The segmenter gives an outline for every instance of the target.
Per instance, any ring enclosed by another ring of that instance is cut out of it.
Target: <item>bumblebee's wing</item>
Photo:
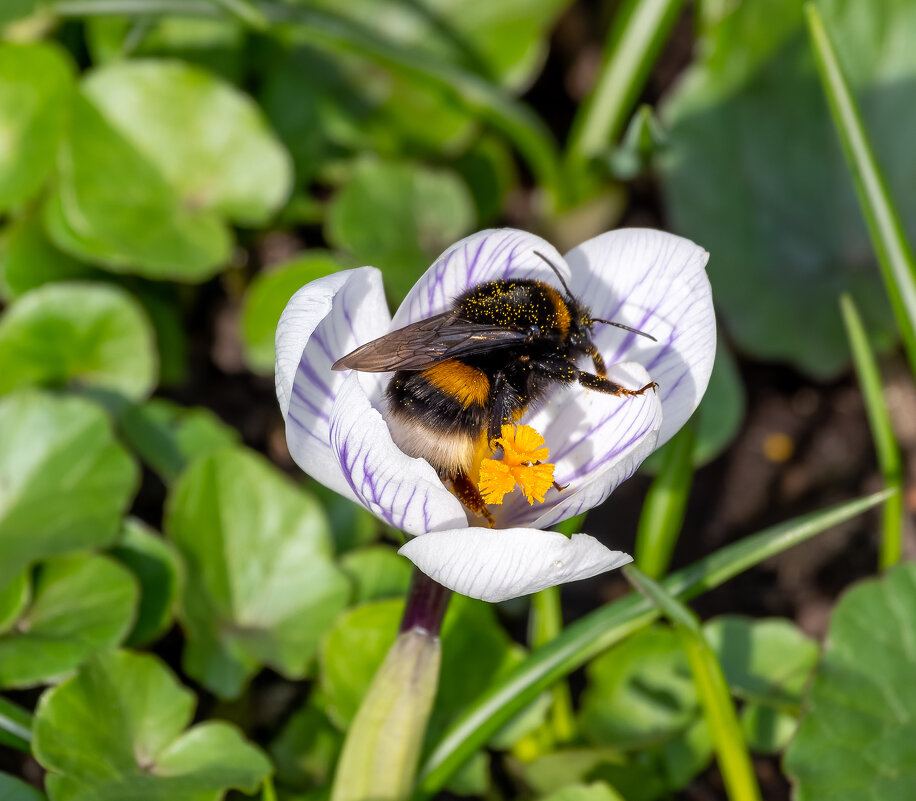
[[[527,335],[523,332],[503,327],[472,322],[462,319],[452,310],[404,327],[363,345],[334,363],[334,370],[353,369],[368,372],[384,372],[396,370],[418,371],[443,360],[485,352],[519,343]]]

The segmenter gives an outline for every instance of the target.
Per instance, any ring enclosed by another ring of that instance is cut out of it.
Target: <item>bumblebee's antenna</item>
[[[572,294],[561,273],[553,262],[544,255],[538,251],[533,251],[533,253],[542,259],[553,270],[566,292],[568,298],[573,298]]]
[[[618,322],[611,321],[598,318],[593,318],[588,322],[593,323],[598,322],[603,323],[620,328],[632,333],[646,337],[654,342],[658,341],[655,337],[645,332]]]

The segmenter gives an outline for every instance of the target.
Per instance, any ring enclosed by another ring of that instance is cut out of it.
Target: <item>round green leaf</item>
[[[358,604],[389,598],[404,598],[409,585],[412,571],[410,562],[398,554],[394,548],[384,545],[377,545],[349,551],[341,557],[340,567],[353,581],[356,589],[353,601]]]
[[[816,663],[818,656],[818,644],[799,630],[791,621],[780,619],[755,620],[737,615],[714,618],[704,626],[704,635],[717,655],[730,688],[734,694],[747,700],[779,708],[796,707],[800,703],[803,690]]]
[[[271,769],[268,761],[261,751],[245,741],[235,728],[223,722],[205,722],[184,731],[193,716],[195,698],[156,657],[120,651],[100,654],[82,666],[75,677],[42,695],[35,717],[33,746],[35,757],[49,772],[46,782],[51,801],[200,801],[219,799],[229,787],[252,793]]]
[[[785,757],[785,769],[794,782],[797,801],[852,801],[864,798],[883,799],[908,799],[916,796],[916,683],[913,678],[916,673],[916,563],[907,563],[894,568],[879,579],[863,582],[848,592],[834,609],[822,659],[816,670],[807,699],[806,713]]]
[[[803,4],[794,0],[746,0],[709,25],[700,44],[701,58],[688,70],[663,110],[671,138],[663,162],[664,191],[677,229],[710,250],[709,272],[717,307],[739,348],[759,358],[784,360],[817,377],[833,377],[849,363],[849,350],[835,299],[844,291],[854,296],[866,322],[873,345],[886,350],[895,339],[895,327],[848,169],[843,159],[816,71],[803,20]],[[916,34],[916,15],[909,0],[860,4],[839,0],[825,0],[817,5],[844,61],[853,89],[859,96],[866,129],[887,177],[889,187],[911,239],[916,235],[916,158],[910,144],[916,136],[916,112],[904,99],[916,76],[916,49],[906,45]]]
[[[125,450],[116,442],[105,414],[99,407],[84,399],[55,397],[35,391],[22,391],[0,398],[0,523],[0,587],[4,585],[35,560],[76,550],[104,546],[115,538],[123,512],[132,496],[138,479],[137,467]]]
[[[181,571],[180,559],[172,545],[137,519],[130,518],[125,521],[118,543],[110,550],[111,555],[128,568],[139,583],[141,589],[139,606],[133,628],[125,644],[136,647],[152,642],[160,636],[171,626],[177,601]]]
[[[781,711],[771,706],[761,704],[751,703],[746,705],[741,714],[741,725],[749,748],[755,753],[768,754],[776,754],[785,749],[797,731],[798,719],[795,714]]]
[[[55,45],[48,43],[13,44],[0,42],[0,212],[21,204],[37,192],[52,170],[59,139],[65,124],[70,95],[73,89],[73,69],[65,53]]]
[[[206,279],[228,260],[231,248],[231,237],[217,211],[184,202],[156,165],[110,123],[84,94],[77,93],[73,105],[71,125],[62,143],[58,163],[58,186],[44,206],[44,225],[54,243],[69,254],[114,271],[192,282]]]
[[[258,274],[249,287],[244,300],[241,321],[241,329],[246,361],[253,371],[273,375],[275,354],[274,343],[277,325],[283,310],[294,293],[307,283],[344,268],[330,253],[310,252]]]
[[[597,744],[625,749],[649,746],[671,739],[691,725],[700,713],[695,686],[678,638],[670,628],[652,627],[638,632],[596,659],[587,668],[589,683],[583,696],[580,715],[583,732]]]
[[[0,393],[29,385],[60,386],[82,386],[113,392],[132,399],[142,398],[151,392],[156,383],[157,358],[152,330],[140,306],[127,292],[108,284],[54,283],[30,291],[14,302],[0,318]]]
[[[0,801],[46,801],[46,797],[35,788],[10,775],[4,774],[0,774]]]
[[[119,417],[119,423],[124,436],[131,447],[167,484],[173,482],[188,463],[220,448],[238,443],[240,439],[238,431],[222,422],[216,414],[202,407],[184,407],[162,398],[154,398],[144,403],[125,407]]]
[[[335,196],[329,209],[325,232],[328,239],[341,248],[350,252],[357,262],[382,268],[388,284],[395,294],[403,297],[436,256],[474,226],[474,204],[464,183],[452,173],[405,163],[389,163],[367,159],[358,163],[350,179]]]
[[[0,636],[0,687],[26,687],[56,681],[74,669],[93,653],[116,646],[124,639],[132,625],[138,599],[138,586],[129,572],[106,557],[83,554],[49,559],[40,565],[36,574],[32,601],[12,631]]]
[[[343,742],[343,735],[329,720],[312,694],[304,705],[290,717],[270,746],[271,757],[276,767],[276,776],[278,783],[298,789],[305,789],[326,787],[330,782]]]
[[[105,274],[74,258],[54,247],[48,239],[37,215],[28,215],[12,223],[4,230],[0,248],[0,286],[5,299],[12,300],[32,289],[50,282],[87,278],[96,278]]]
[[[83,91],[110,124],[158,169],[180,198],[184,207],[215,210],[233,222],[253,226],[263,224],[287,199],[293,178],[289,155],[269,129],[258,107],[244,94],[205,71],[177,61],[133,60],[114,63],[90,73],[83,83]]]
[[[181,553],[187,568],[187,583],[179,613],[189,637],[183,660],[186,671],[222,697],[239,695],[246,681],[264,663],[293,679],[303,677],[321,637],[345,604],[350,591],[349,582],[333,564],[330,532],[320,506],[254,453],[239,448],[221,450],[193,462],[172,487],[166,515],[166,531]]]

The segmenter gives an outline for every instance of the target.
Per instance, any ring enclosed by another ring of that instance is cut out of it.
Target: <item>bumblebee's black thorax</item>
[[[524,332],[527,336],[516,344],[441,362],[423,370],[395,372],[387,391],[390,413],[397,418],[410,418],[430,432],[440,432],[442,436],[460,435],[476,440],[486,432],[494,407],[504,411],[507,420],[517,419],[523,411],[545,398],[551,386],[564,381],[554,375],[550,379],[538,366],[546,362],[567,363],[586,353],[590,343],[587,325],[588,315],[583,308],[547,284],[531,279],[490,281],[466,292],[455,301],[454,308],[461,318],[477,323]]]

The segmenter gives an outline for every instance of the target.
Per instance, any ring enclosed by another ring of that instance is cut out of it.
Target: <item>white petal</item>
[[[647,332],[658,339],[657,343],[606,325],[596,324],[594,339],[608,364],[624,361],[636,361],[644,366],[658,383],[665,414],[657,445],[663,445],[690,417],[705,392],[715,355],[716,333],[711,291],[705,268],[709,253],[687,239],[651,229],[622,229],[603,234],[580,245],[565,255],[573,274],[571,287],[575,295],[590,308],[593,316],[620,322]]]
[[[276,386],[278,399],[286,424],[287,443],[292,457],[305,472],[326,486],[350,498],[354,496],[340,469],[329,443],[329,420],[337,393],[347,374],[330,370],[333,362],[363,343],[386,333],[390,324],[390,317],[385,300],[380,272],[374,268],[365,268],[340,272],[313,281],[298,291],[289,302],[281,317],[276,336]]]
[[[548,460],[555,465],[554,479],[558,484],[568,485],[564,491],[550,489],[543,504],[528,505],[518,491],[507,497],[502,507],[493,507],[499,525],[544,528],[592,508],[603,502],[613,490],[633,474],[643,460],[655,449],[658,432],[662,424],[662,406],[656,393],[651,390],[638,397],[617,397],[573,385],[555,394],[548,405],[523,422],[533,427],[543,435],[550,450]],[[637,363],[612,365],[608,372],[609,378],[627,388],[638,389],[651,381],[647,372]]]
[[[467,517],[461,504],[443,485],[436,472],[425,460],[408,457],[395,446],[381,414],[373,408],[356,372],[350,372],[339,391],[331,414],[330,442],[338,464],[353,495],[374,514],[396,528],[412,534],[425,534],[430,531],[467,525]]]
[[[504,529],[464,528],[434,532],[412,539],[399,550],[423,572],[441,584],[461,594],[491,602],[501,601],[536,592],[550,586],[591,577],[633,561],[629,555],[608,549],[596,539],[584,534],[574,534],[570,539],[559,533],[523,528]]]
[[[453,301],[466,290],[484,282],[508,278],[537,278],[563,290],[554,272],[535,252],[541,253],[553,263],[568,282],[570,274],[567,264],[553,246],[538,236],[515,229],[489,229],[474,234],[449,247],[424,274],[410,291],[393,318],[393,328],[399,328],[419,320],[425,319],[451,308]]]

